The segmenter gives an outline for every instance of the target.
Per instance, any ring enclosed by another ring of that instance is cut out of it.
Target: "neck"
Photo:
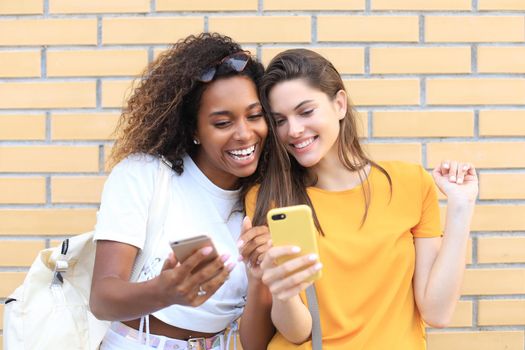
[[[309,169],[309,173],[317,178],[317,182],[314,187],[329,191],[340,191],[349,190],[361,184],[361,182],[368,176],[371,166],[368,163],[364,168],[365,174],[362,173],[361,178],[359,176],[359,171],[353,171],[348,169],[341,161],[338,157],[325,157],[324,159],[313,167]]]

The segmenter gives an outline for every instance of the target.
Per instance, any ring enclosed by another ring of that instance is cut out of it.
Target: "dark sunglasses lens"
[[[249,57],[245,55],[237,55],[239,56],[234,56],[229,58],[227,61],[230,66],[236,71],[238,72],[242,72],[245,68],[249,60]]]
[[[203,82],[210,82],[214,77],[216,72],[216,68],[214,67],[212,67],[208,69],[201,75],[200,80]]]

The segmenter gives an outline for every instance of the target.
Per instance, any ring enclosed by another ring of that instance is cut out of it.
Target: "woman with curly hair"
[[[113,321],[101,345],[101,349],[184,349],[189,348],[224,349],[225,329],[233,324],[242,313],[248,293],[257,294],[257,280],[248,287],[248,278],[243,264],[237,264],[239,253],[237,247],[243,216],[243,204],[239,195],[244,179],[257,176],[258,162],[267,139],[267,121],[258,98],[257,85],[263,74],[263,66],[229,37],[206,33],[179,41],[152,63],[145,72],[122,114],[118,127],[118,135],[111,157],[114,166],[105,184],[95,230],[97,247],[90,300],[91,309],[96,318]],[[150,259],[146,261],[138,283],[129,282],[136,256],[144,246],[149,208],[159,167],[160,156],[172,165],[171,190],[164,227],[164,244],[157,245]],[[168,242],[202,234],[211,236],[219,254],[210,261],[211,247],[200,248],[184,261],[176,261]],[[265,245],[255,248],[258,254],[265,250]],[[246,323],[257,320],[257,316],[250,318],[249,311]],[[268,234],[263,230],[258,230],[256,236]],[[141,332],[146,322],[146,336]]]

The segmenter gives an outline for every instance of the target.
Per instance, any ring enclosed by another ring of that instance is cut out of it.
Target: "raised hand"
[[[433,170],[432,175],[438,187],[442,193],[446,195],[449,200],[459,201],[474,202],[478,193],[478,179],[475,168],[472,164],[446,160]]]

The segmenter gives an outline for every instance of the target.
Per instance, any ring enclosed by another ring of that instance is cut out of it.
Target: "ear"
[[[348,100],[346,92],[343,90],[339,90],[336,94],[333,100],[335,110],[338,115],[340,120],[344,119],[345,116],[347,111]]]

